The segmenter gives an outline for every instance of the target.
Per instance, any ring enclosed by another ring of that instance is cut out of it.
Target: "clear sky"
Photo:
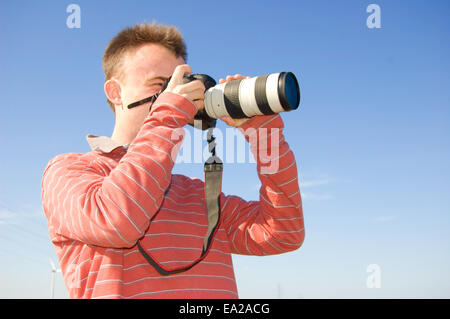
[[[42,173],[48,161],[59,153],[90,151],[84,136],[91,134],[111,136],[115,118],[104,100],[101,60],[106,44],[121,28],[138,23],[155,21],[178,26],[188,45],[188,62],[195,72],[208,74],[217,79],[238,73],[251,76],[290,70],[298,77],[302,93],[300,109],[281,115],[286,125],[284,134],[297,159],[305,222],[306,238],[303,246],[295,252],[271,257],[233,256],[239,293],[241,298],[450,298],[450,1],[323,1],[84,1],[0,1],[0,298],[49,298],[51,277],[49,258],[57,262],[40,201]],[[223,191],[250,200],[258,199],[259,182],[254,163],[227,163],[224,169]],[[381,9],[381,28],[368,29],[366,9],[373,2]],[[72,2],[81,8],[81,28],[68,28],[66,9]],[[179,163],[173,172],[202,178],[202,164]],[[59,272],[56,278],[55,297],[68,297]],[[368,288],[367,279],[379,278],[377,288]],[[374,263],[377,272],[367,272]]]

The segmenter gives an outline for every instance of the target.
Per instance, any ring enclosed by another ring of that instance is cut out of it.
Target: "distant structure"
[[[57,269],[55,265],[51,259],[50,257],[49,259],[51,267],[51,277],[50,294],[50,298],[53,299],[54,299],[54,292],[55,280],[55,276],[57,272],[61,272],[61,269]]]

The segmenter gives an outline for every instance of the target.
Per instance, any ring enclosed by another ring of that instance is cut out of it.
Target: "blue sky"
[[[108,42],[121,28],[138,23],[155,21],[178,26],[188,45],[188,62],[195,72],[209,74],[217,79],[238,73],[251,76],[290,70],[297,75],[303,95],[298,111],[283,114],[286,138],[297,159],[305,222],[306,238],[302,248],[292,253],[267,257],[233,256],[239,293],[242,298],[450,298],[450,42],[449,1],[229,1],[225,2],[203,1],[0,1],[0,298],[48,298],[50,288],[50,258],[56,261],[40,202],[40,184],[43,170],[50,159],[60,153],[90,151],[84,136],[91,134],[111,136],[115,118],[104,100],[101,58]],[[223,191],[249,200],[258,199],[258,180],[254,163],[225,165]],[[68,29],[66,7],[73,2],[81,7],[81,29]],[[373,2],[381,7],[381,29],[368,29],[366,7]],[[182,164],[175,165],[174,172],[202,178],[202,164]],[[377,264],[380,268],[380,288],[367,288],[367,266]],[[55,297],[67,297],[62,279],[58,273]]]

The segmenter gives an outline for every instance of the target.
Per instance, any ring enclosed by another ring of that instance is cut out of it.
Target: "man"
[[[295,159],[281,132],[275,144],[268,136],[256,134],[263,128],[284,128],[280,115],[263,116],[238,120],[223,118],[229,125],[237,127],[245,136],[257,161],[259,170],[264,163],[258,158],[258,145],[266,144],[268,149],[278,148],[278,170],[272,174],[257,173],[261,181],[260,201],[248,201],[221,193],[221,219],[208,254],[190,270],[169,276],[160,275],[147,261],[138,249],[138,243],[160,265],[169,270],[189,265],[200,256],[208,223],[203,181],[171,173],[179,140],[173,141],[174,131],[193,121],[196,112],[203,108],[204,86],[199,80],[182,85],[183,74],[193,72],[186,62],[186,50],[182,37],[174,27],[144,24],[125,29],[112,40],[106,50],[103,60],[105,75],[104,91],[115,116],[115,126],[111,138],[88,135],[87,139],[93,151],[84,154],[70,153],[57,156],[50,161],[44,172],[42,184],[43,207],[48,221],[50,237],[56,249],[65,282],[71,298],[238,298],[237,288],[230,254],[264,255],[284,253],[299,248],[304,240],[303,219]],[[172,76],[167,88],[155,101],[128,110],[127,105],[159,92],[164,80]],[[243,78],[238,75],[225,80]],[[255,139],[247,132],[253,132]]]

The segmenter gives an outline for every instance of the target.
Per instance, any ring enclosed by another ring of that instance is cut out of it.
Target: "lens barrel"
[[[229,116],[233,118],[241,118],[252,117],[258,115],[268,115],[297,109],[300,102],[300,91],[297,79],[292,72],[282,72],[264,75],[248,79],[242,79],[231,81],[214,86],[208,89],[205,93],[205,109],[207,114],[212,118],[219,118],[223,116]]]

